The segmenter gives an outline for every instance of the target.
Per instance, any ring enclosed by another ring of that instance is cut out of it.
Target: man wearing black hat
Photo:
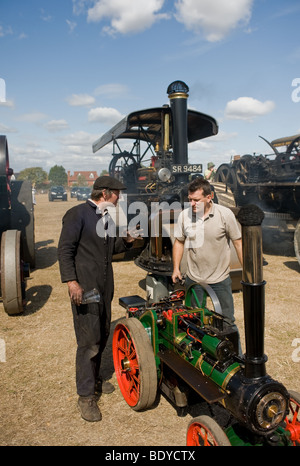
[[[112,260],[113,254],[124,251],[135,239],[128,234],[126,238],[116,238],[105,234],[105,228],[99,228],[99,221],[102,225],[109,216],[107,206],[116,206],[119,198],[120,190],[127,189],[121,182],[109,176],[100,176],[96,180],[89,200],[68,210],[63,218],[62,229],[58,246],[58,257],[62,282],[67,283],[72,307],[75,333],[77,341],[76,366],[76,380],[77,392],[79,396],[78,405],[82,417],[89,421],[101,421],[101,413],[97,404],[95,393],[111,393],[114,389],[113,385],[106,381],[101,380],[100,373],[101,356],[108,340],[111,320],[111,302],[113,297],[114,287]],[[100,302],[82,303],[84,293],[94,289],[98,290],[100,295]]]

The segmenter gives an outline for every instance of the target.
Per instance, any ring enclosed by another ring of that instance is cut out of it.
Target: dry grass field
[[[66,285],[61,284],[57,259],[57,248],[62,216],[66,210],[78,202],[72,198],[65,202],[49,202],[47,196],[39,194],[36,198],[35,216],[36,269],[32,271],[27,284],[27,307],[23,314],[16,316],[7,316],[0,301],[0,339],[5,340],[6,358],[0,364],[0,446],[21,446],[185,446],[186,427],[193,413],[189,413],[184,417],[179,417],[168,401],[162,396],[156,408],[138,414],[127,406],[117,386],[111,358],[111,346],[107,348],[105,374],[116,384],[116,391],[110,395],[102,395],[99,402],[103,417],[101,423],[89,423],[82,420],[77,409],[74,366],[76,348],[70,307]],[[265,248],[264,278],[266,282],[266,312],[265,351],[268,356],[267,370],[270,375],[279,380],[288,388],[300,392],[300,353],[294,345],[300,346],[299,286],[300,268],[296,258],[286,250],[284,256],[279,250],[283,244],[274,245]],[[115,295],[113,303],[112,328],[118,319],[124,316],[124,309],[118,305],[118,297],[136,294],[145,297],[145,292],[140,286],[140,281],[145,278],[146,273],[131,262],[115,262]],[[242,292],[234,295],[237,323],[243,335]]]

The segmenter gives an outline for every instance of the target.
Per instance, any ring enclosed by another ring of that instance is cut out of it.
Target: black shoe
[[[96,381],[95,388],[95,393],[100,395],[101,394],[109,394],[115,391],[115,387],[109,382],[101,379],[99,379]]]
[[[82,397],[84,396],[79,396],[78,403],[78,407],[80,412],[83,419],[90,422],[95,422],[99,421],[103,418],[102,417],[101,413],[94,396]]]

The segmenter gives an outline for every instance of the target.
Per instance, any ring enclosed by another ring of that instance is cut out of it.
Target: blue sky
[[[259,135],[269,140],[300,133],[300,38],[299,34],[300,4],[297,0],[70,0],[0,0],[0,134],[7,135],[11,167],[17,172],[25,168],[39,166],[47,171],[56,164],[64,166],[66,170],[106,170],[111,159],[111,146],[92,154],[92,143],[127,114],[133,111],[168,104],[167,87],[174,80],[184,80],[189,87],[188,106],[218,119],[219,135],[189,145],[189,162],[206,164],[210,160],[218,166],[237,154],[269,153],[270,149]],[[5,82],[5,98],[3,92],[3,82]]]

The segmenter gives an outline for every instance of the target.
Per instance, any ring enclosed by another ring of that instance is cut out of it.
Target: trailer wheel
[[[23,312],[23,299],[22,295],[25,291],[20,248],[21,250],[21,232],[16,230],[8,230],[3,233],[1,239],[1,290],[4,308],[6,312],[10,315],[18,314]]]
[[[290,439],[294,446],[300,446],[300,393],[290,390],[289,393],[290,397],[289,408],[289,413],[285,419],[285,429],[290,432]]]
[[[135,318],[127,318],[121,320],[117,325],[114,331],[113,338],[113,358],[117,379],[122,395],[129,406],[134,410],[139,411],[151,407],[156,399],[157,387],[157,370],[152,346],[148,335],[141,322]]]
[[[187,436],[187,446],[232,446],[228,438],[218,423],[208,416],[203,415],[193,419],[188,425]]]

